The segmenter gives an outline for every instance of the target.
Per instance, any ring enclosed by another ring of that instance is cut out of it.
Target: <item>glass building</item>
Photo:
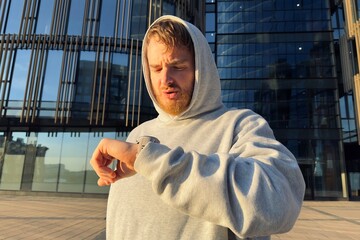
[[[339,38],[344,33],[342,1],[320,0],[238,0],[234,1],[224,0],[206,0],[206,36],[212,48],[218,66],[223,88],[223,100],[228,107],[250,108],[268,120],[278,140],[288,147],[296,157],[301,168],[306,184],[306,192],[305,199],[346,199],[353,196],[349,192],[343,141],[347,137],[352,139],[353,133],[349,128],[345,129],[340,109],[339,99],[344,93],[338,89],[342,84]],[[346,122],[351,130],[354,126],[354,117]],[[349,105],[353,99],[348,97]]]
[[[340,98],[341,119],[343,128],[344,150],[349,182],[349,193],[352,198],[360,199],[360,150],[359,146],[360,142],[359,136],[360,128],[360,79],[359,70],[360,62],[358,58],[360,51],[360,35],[359,30],[360,8],[360,2],[357,0],[343,0],[339,13],[338,13],[341,25],[340,26],[340,30],[342,26],[344,30],[338,37],[338,44],[340,51],[340,59],[342,70],[342,87],[338,89],[341,93]]]
[[[109,188],[96,186],[97,178],[88,163],[93,150],[102,137],[125,139],[129,131],[139,124],[157,115],[143,85],[140,55],[142,38],[149,24],[159,16],[167,14],[177,15],[193,23],[203,30],[209,42],[219,69],[223,91],[223,101],[228,107],[249,108],[262,115],[270,123],[276,137],[292,151],[297,158],[306,182],[306,199],[360,199],[360,151],[358,134],[360,123],[359,61],[357,57],[360,53],[359,0],[208,0],[201,1],[175,0],[1,0],[0,8],[0,192],[19,192],[54,194],[106,194]]]
[[[204,5],[203,1],[170,0],[21,0],[1,0],[0,5],[0,192],[18,191],[27,192],[90,194],[108,193],[108,187],[97,188],[97,178],[88,163],[92,153],[101,138],[105,137],[119,139],[124,139],[132,128],[142,122],[155,116],[155,111],[142,83],[141,61],[140,55],[142,38],[149,24],[158,17],[165,14],[177,15],[203,28]]]

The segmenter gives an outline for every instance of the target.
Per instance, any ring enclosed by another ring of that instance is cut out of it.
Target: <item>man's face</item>
[[[147,53],[147,57],[149,66],[151,83],[152,90],[159,105],[166,113],[173,115],[178,115],[187,109],[191,100],[194,86],[195,76],[195,66],[193,54],[185,47],[176,47],[168,49],[164,44],[152,38],[148,44]]]

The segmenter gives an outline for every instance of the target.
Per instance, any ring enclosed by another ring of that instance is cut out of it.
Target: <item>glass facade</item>
[[[336,198],[347,197],[345,183],[341,175],[345,172],[339,104],[338,81],[336,65],[336,55],[333,36],[331,1],[315,0],[290,1],[277,0],[259,1],[261,0],[246,1],[208,0],[206,4],[206,36],[213,50],[222,82],[223,100],[226,106],[240,108],[250,108],[264,117],[269,123],[273,129],[276,137],[291,150],[296,157],[301,168],[307,185],[305,199]]]
[[[194,23],[201,28],[203,24],[202,3],[183,0],[178,1],[166,0],[161,1],[127,0],[45,0],[2,0],[0,4],[0,190],[12,191],[58,193],[76,193],[107,194],[108,188],[97,187],[97,177],[88,162],[93,151],[102,137],[124,139],[129,131],[142,122],[154,117],[156,113],[142,83],[141,60],[140,56],[142,39],[149,24],[155,19],[164,14],[174,14]]]
[[[359,137],[360,129],[360,113],[359,82],[360,78],[359,71],[360,62],[358,58],[358,54],[360,47],[359,41],[360,37],[359,31],[354,31],[357,27],[360,16],[359,0],[344,0],[333,16],[334,33],[336,33],[334,37],[337,41],[337,45],[339,50],[339,61],[341,64],[341,82],[342,86],[339,88],[340,96],[340,104],[344,149],[348,183],[349,194],[351,199],[360,200],[360,141]],[[344,31],[338,31],[342,28],[343,26]]]
[[[129,131],[142,122],[157,115],[143,86],[140,55],[141,51],[141,40],[149,24],[160,15],[175,14],[193,23],[203,30],[212,50],[219,69],[223,91],[223,101],[228,107],[249,108],[265,117],[273,129],[275,136],[293,152],[301,167],[307,186],[305,199],[340,198],[360,196],[360,161],[358,108],[360,101],[354,86],[354,80],[359,73],[359,63],[357,55],[360,36],[354,35],[351,23],[359,18],[359,1],[287,0],[244,1],[216,0],[195,1],[151,0],[46,0],[2,0],[0,4],[0,191],[8,191],[106,194],[109,189],[97,187],[95,174],[88,163],[89,157],[99,140],[104,137],[124,139]]]
[[[30,191],[78,193],[106,193],[109,188],[99,188],[97,185],[97,178],[94,172],[89,165],[89,160],[93,151],[102,137],[124,140],[127,136],[112,132],[102,133],[56,132],[13,132],[9,138],[4,133],[0,135],[1,153],[2,158],[1,161],[2,172],[1,173],[0,190],[15,190]]]

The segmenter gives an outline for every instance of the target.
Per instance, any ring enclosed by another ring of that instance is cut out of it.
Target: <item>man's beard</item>
[[[167,87],[164,89],[172,88],[170,89],[175,89],[180,91],[179,93],[180,95],[178,99],[174,100],[169,100],[168,98],[165,102],[159,100],[161,99],[157,97],[159,96],[155,96],[156,99],[158,103],[162,110],[163,110],[169,114],[175,116],[180,114],[185,111],[188,107],[190,103],[192,96],[192,92],[185,91],[181,91],[179,87],[172,85]]]

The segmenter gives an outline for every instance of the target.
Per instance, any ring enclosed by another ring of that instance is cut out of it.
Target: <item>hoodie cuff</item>
[[[170,150],[171,149],[164,145],[157,143],[152,142],[148,142],[142,149],[138,154],[136,160],[134,164],[134,168],[136,172],[146,177],[151,179],[152,176],[156,171],[160,169],[161,163],[162,162],[161,157],[162,156],[170,151]]]

